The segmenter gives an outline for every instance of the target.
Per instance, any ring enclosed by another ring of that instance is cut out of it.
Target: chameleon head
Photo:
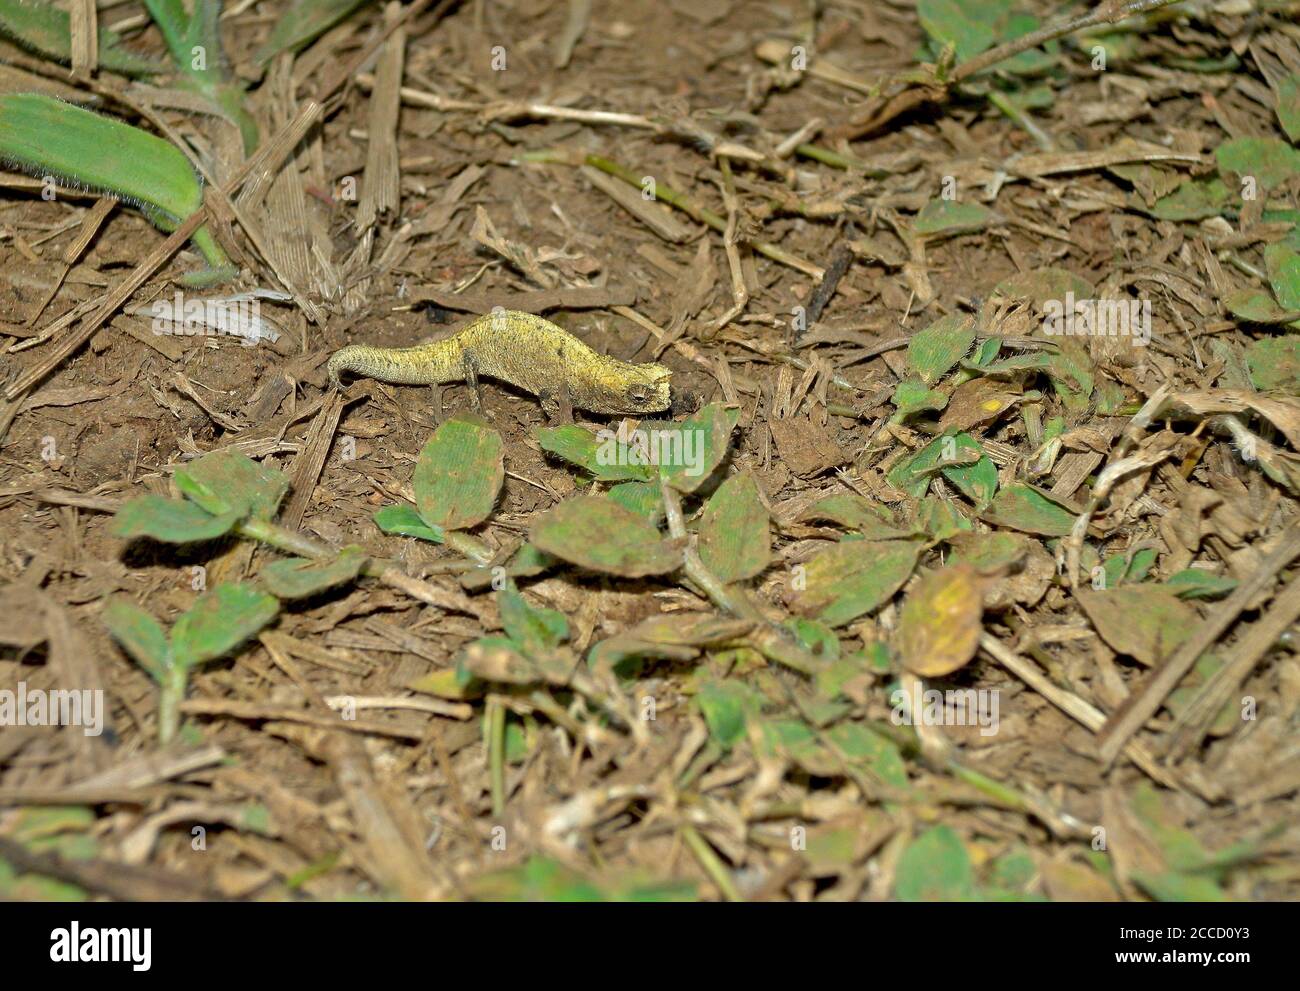
[[[633,366],[617,387],[617,395],[609,397],[609,413],[648,413],[659,412],[669,409],[671,402],[670,388],[672,371],[656,362]]]

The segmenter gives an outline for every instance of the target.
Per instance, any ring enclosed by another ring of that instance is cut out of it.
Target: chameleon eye
[[[628,387],[626,394],[627,399],[633,403],[642,404],[647,402],[653,397],[653,391],[650,387],[639,384],[635,384]]]

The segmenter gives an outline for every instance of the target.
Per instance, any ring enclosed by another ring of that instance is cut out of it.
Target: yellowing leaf
[[[880,607],[910,578],[919,553],[919,545],[910,541],[885,541],[847,540],[833,545],[809,560],[792,584],[792,608],[805,615],[814,615],[829,626],[838,626]]]
[[[901,610],[897,641],[901,662],[910,671],[924,677],[941,677],[961,668],[974,657],[982,630],[982,582],[974,566],[958,564],[943,568],[924,577],[907,597]]]

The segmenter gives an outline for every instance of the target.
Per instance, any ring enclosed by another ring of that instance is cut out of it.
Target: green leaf
[[[1282,241],[1293,249],[1300,250],[1300,210],[1290,209],[1265,209],[1262,218],[1265,223],[1283,223],[1293,225]]]
[[[813,729],[801,720],[789,718],[770,718],[758,722],[758,750],[761,757],[786,759],[810,774],[825,777],[832,777],[844,773],[844,762],[819,741]]]
[[[1058,351],[1047,356],[1046,370],[1057,394],[1067,409],[1074,413],[1083,413],[1087,409],[1095,381],[1093,365],[1087,345],[1080,338],[1064,338],[1058,340]]]
[[[296,599],[309,597],[327,589],[348,583],[355,579],[366,563],[367,556],[361,547],[350,546],[342,549],[334,559],[322,562],[299,558],[278,560],[262,568],[260,575],[262,581],[271,593],[281,599]]]
[[[1014,533],[996,531],[985,533],[964,533],[954,535],[949,542],[954,550],[948,561],[952,564],[968,563],[982,573],[993,573],[1007,569],[1021,560],[1028,554],[1030,546],[1029,539]]]
[[[1166,588],[1154,585],[1131,585],[1102,591],[1085,588],[1076,590],[1076,598],[1100,637],[1117,652],[1133,657],[1148,667],[1154,666],[1173,652],[1191,633],[1197,622],[1196,611]]]
[[[1201,875],[1190,875],[1171,871],[1160,873],[1134,872],[1133,881],[1155,900],[1162,902],[1224,902],[1229,900],[1218,884],[1211,878]]]
[[[940,199],[930,201],[920,210],[913,224],[914,232],[935,240],[937,235],[949,236],[980,231],[997,217],[992,211],[978,203],[960,203],[954,200]]]
[[[213,101],[240,130],[245,153],[251,153],[257,145],[258,135],[256,123],[244,107],[244,86],[230,74],[221,41],[219,22],[221,11],[221,0],[205,0],[192,4],[193,14],[188,11],[184,0],[143,0],[162,34],[186,88],[195,89]]]
[[[1286,310],[1300,309],[1300,253],[1285,243],[1274,243],[1265,248],[1264,256],[1266,268],[1270,282],[1279,304]]]
[[[643,517],[651,523],[656,525],[663,520],[665,513],[662,496],[659,485],[654,482],[641,482],[629,481],[611,487],[606,494],[611,500]]]
[[[942,318],[916,334],[911,340],[908,347],[909,364],[927,385],[932,385],[943,377],[971,349],[976,337],[973,318],[966,314],[952,313]]]
[[[944,437],[937,437],[933,441],[917,452],[902,459],[891,468],[886,477],[891,485],[916,499],[922,498],[928,491],[933,474],[940,470],[945,450]]]
[[[771,536],[769,514],[760,499],[757,484],[748,472],[730,477],[720,485],[707,504],[699,525],[698,551],[706,566],[723,582],[729,583],[755,577],[769,565]]]
[[[48,2],[25,2],[21,0],[0,0],[0,33],[12,38],[24,47],[66,64],[71,62],[71,31],[69,13]],[[98,27],[98,67],[129,76],[138,76],[162,73],[168,69],[165,65],[144,54],[138,54],[123,46],[119,35],[105,27]]]
[[[1285,309],[1279,306],[1271,293],[1258,289],[1243,289],[1231,294],[1223,300],[1223,307],[1238,318],[1255,323],[1269,324],[1290,323],[1300,318],[1300,311]]]
[[[729,750],[744,737],[747,718],[751,713],[756,714],[758,705],[753,693],[750,689],[735,682],[709,682],[702,687],[694,700],[714,740],[724,749]]]
[[[535,436],[543,449],[581,468],[598,481],[646,481],[654,477],[654,470],[642,458],[642,451],[636,446],[619,442],[613,431],[603,431],[604,437],[599,437],[581,426],[571,424],[558,427],[537,429]]]
[[[1125,583],[1140,583],[1147,575],[1156,559],[1156,552],[1148,547],[1134,552],[1131,558],[1126,554],[1122,553],[1113,554],[1107,558],[1102,567],[1103,585],[1100,587],[1108,589],[1116,588]]]
[[[692,901],[698,897],[693,882],[648,880],[636,873],[612,877],[599,884],[592,882],[570,867],[544,857],[533,855],[521,866],[479,875],[468,883],[468,893],[475,899],[493,902],[537,902],[556,903],[609,902],[667,902]]]
[[[424,522],[414,507],[404,504],[397,504],[384,507],[374,513],[372,517],[376,525],[385,533],[416,537],[435,543],[444,543],[445,536],[442,528],[430,526]]]
[[[1244,137],[1229,140],[1220,145],[1214,153],[1221,172],[1256,178],[1261,191],[1269,191],[1287,182],[1293,176],[1300,172],[1300,153],[1280,139],[1259,137]]]
[[[274,516],[289,487],[289,480],[281,471],[260,464],[233,450],[225,449],[207,454],[176,471],[174,477],[177,487],[192,501],[210,513],[237,512],[241,518],[268,519]]]
[[[829,626],[840,626],[881,606],[898,591],[911,575],[919,554],[919,546],[911,541],[887,541],[845,540],[816,555],[803,566],[802,589],[796,584],[792,592],[792,606],[803,615],[814,615]]]
[[[110,530],[116,536],[126,539],[147,537],[160,541],[180,544],[213,539],[229,532],[240,519],[240,513],[230,512],[220,515],[213,515],[193,504],[150,494],[133,499],[118,508]]]
[[[942,469],[942,475],[979,508],[983,508],[993,497],[997,490],[998,480],[997,466],[985,453],[977,441],[968,432],[952,436],[953,443],[948,450],[957,459],[963,460],[962,451],[978,456],[973,464],[966,464]],[[941,454],[945,452],[941,445]]]
[[[1040,47],[1021,52],[1014,56],[996,63],[997,70],[1024,75],[1043,75],[1060,65],[1060,42],[1053,40]],[[1024,36],[1041,27],[1041,21],[1033,15],[1021,12],[1011,12],[999,34],[999,41],[1008,42]],[[1043,85],[1027,90],[1023,88],[1009,91],[1008,96],[1016,104],[1040,107],[1050,105],[1053,94],[1051,86]]]
[[[682,457],[670,459],[673,463],[660,462],[660,473],[674,489],[684,493],[694,492],[705,483],[727,454],[731,434],[739,418],[739,409],[725,409],[721,404],[714,403],[705,407],[693,416],[674,427],[681,432],[681,445]]]
[[[504,479],[503,444],[500,434],[478,418],[463,414],[442,424],[420,452],[412,480],[419,515],[427,525],[449,530],[467,529],[482,523],[491,513]]]
[[[510,559],[507,568],[508,574],[513,577],[526,577],[538,575],[555,566],[557,562],[553,556],[546,553],[531,543],[525,542],[518,549]]]
[[[1148,212],[1155,218],[1172,221],[1195,221],[1220,215],[1233,200],[1232,194],[1222,180],[1216,176],[1184,181],[1175,191],[1157,200]]]
[[[927,495],[917,504],[915,523],[918,530],[935,540],[944,541],[949,540],[960,532],[973,530],[972,523],[956,507],[952,502],[933,495]]]
[[[528,902],[571,903],[600,902],[606,900],[599,888],[568,867],[549,859],[534,855],[522,866],[478,876],[472,883],[470,893],[474,898],[496,902]]]
[[[679,541],[665,541],[658,530],[643,517],[603,496],[580,496],[565,501],[538,518],[532,526],[530,539],[540,549],[562,560],[596,571],[628,577],[640,577],[667,573],[681,566],[683,549]]]
[[[199,44],[203,40],[200,35],[204,21],[199,14],[199,4],[195,9],[195,15],[192,19],[182,0],[144,0],[145,5],[163,37],[179,68],[188,65],[192,58],[191,46]],[[214,50],[211,54],[215,59],[219,53]]]
[[[899,526],[891,513],[885,506],[874,503],[855,493],[844,493],[823,498],[813,505],[804,516],[808,520],[829,520],[845,527],[858,530],[866,540],[887,540],[911,536],[914,531]]]
[[[1056,537],[1069,535],[1074,524],[1075,515],[1038,489],[1025,483],[1015,483],[998,493],[985,509],[979,513],[980,518],[990,523],[1029,533]]]
[[[1238,585],[1237,581],[1228,577],[1215,575],[1201,568],[1190,567],[1170,576],[1165,586],[1183,599],[1213,599],[1220,598],[1232,592]]]
[[[525,600],[520,592],[513,588],[506,588],[499,593],[497,599],[502,625],[508,637],[527,653],[549,650],[569,638],[568,624],[564,615],[554,609],[533,607]]]
[[[792,632],[799,643],[815,655],[831,662],[840,659],[841,648],[838,636],[826,625],[814,620],[800,617],[795,617],[782,624]]]
[[[904,761],[897,747],[894,743],[863,725],[855,722],[841,722],[826,733],[827,737],[852,765],[861,768],[882,782],[901,789],[909,787],[910,782]]]
[[[187,158],[171,143],[140,129],[41,94],[0,94],[0,159],[38,177],[52,176],[74,186],[111,192],[142,210],[152,223],[169,232],[203,204],[200,184]],[[230,262],[204,226],[195,233],[193,241],[213,268],[223,268]]]
[[[178,619],[172,630],[172,646],[175,663],[182,668],[190,668],[225,655],[256,634],[275,617],[279,609],[279,602],[272,596],[245,584],[222,584],[201,596],[192,608]]]
[[[925,31],[940,47],[950,44],[954,46],[957,62],[965,61],[991,47],[998,38],[999,22],[1011,5],[1008,0],[919,0],[916,5],[918,18]]]
[[[989,884],[1005,890],[1022,891],[1030,886],[1039,873],[1037,865],[1029,849],[1022,845],[1017,845],[994,861],[989,870],[988,877]]]
[[[898,384],[891,399],[897,410],[894,422],[901,422],[921,412],[944,409],[948,402],[948,396],[942,391],[930,389],[922,382],[916,379],[905,379]]]
[[[968,362],[974,368],[981,369],[990,364],[999,354],[1002,344],[1001,340],[995,337],[990,337],[978,343]]]
[[[117,598],[108,605],[103,614],[103,620],[112,635],[122,646],[129,656],[157,682],[162,682],[166,669],[171,666],[171,653],[165,632],[151,615],[125,599]]]
[[[900,901],[915,902],[954,901],[976,901],[977,897],[973,871],[968,854],[958,834],[945,824],[931,828],[910,843],[899,859],[896,871],[895,893]]]

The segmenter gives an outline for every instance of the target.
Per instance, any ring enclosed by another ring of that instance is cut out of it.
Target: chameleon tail
[[[461,377],[459,366],[455,360],[456,353],[454,339],[408,348],[393,349],[362,345],[349,345],[335,352],[330,358],[327,368],[331,386],[338,387],[341,372],[349,372],[397,384],[432,384],[456,380]]]
[[[357,346],[347,346],[333,353],[328,362],[327,369],[330,386],[336,389],[340,388],[340,372],[345,371],[352,371],[353,367],[350,363],[353,357],[351,353],[357,351]]]

